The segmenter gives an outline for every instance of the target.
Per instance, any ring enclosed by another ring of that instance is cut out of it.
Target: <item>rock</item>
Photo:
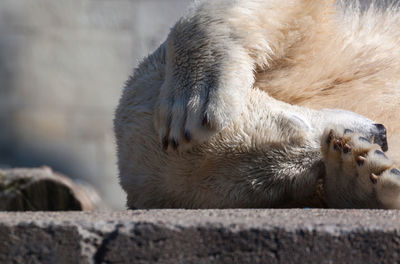
[[[0,211],[58,211],[81,210],[87,210],[104,209],[105,206],[96,191],[91,187],[74,182],[66,176],[53,172],[51,168],[46,167],[31,169],[0,169]]]
[[[20,213],[0,212],[0,263],[166,263],[326,263],[398,263],[400,259],[400,210],[343,210],[303,209],[286,210],[264,209],[229,209],[227,210],[144,210],[109,212],[36,212]]]

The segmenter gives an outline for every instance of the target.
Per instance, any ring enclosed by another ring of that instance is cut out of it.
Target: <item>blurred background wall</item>
[[[94,185],[101,193],[103,198],[114,208],[124,208],[125,196],[118,184],[114,138],[112,128],[113,113],[118,101],[124,83],[142,57],[150,53],[166,38],[169,29],[188,6],[190,0],[0,0],[0,167],[26,167],[46,165],[73,178],[81,179]]]

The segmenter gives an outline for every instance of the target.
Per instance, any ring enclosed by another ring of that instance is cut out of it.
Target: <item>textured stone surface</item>
[[[341,263],[397,263],[400,259],[400,211],[366,210],[296,210],[164,210],[142,211],[125,211],[108,213],[0,213],[0,263],[147,263],[151,262],[172,263]]]
[[[78,184],[66,176],[54,172],[48,167],[43,167],[32,169],[16,169],[0,170],[0,211],[62,211],[77,210],[75,211],[86,210],[105,209],[105,205],[94,188],[86,184]]]

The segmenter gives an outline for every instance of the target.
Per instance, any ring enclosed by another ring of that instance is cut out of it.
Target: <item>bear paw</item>
[[[326,201],[329,207],[344,208],[400,208],[400,170],[394,167],[394,162],[388,158],[379,145],[372,143],[372,139],[348,129],[331,129],[326,130],[322,138],[321,146],[323,159],[326,171],[325,178],[325,187]]]
[[[163,87],[165,96],[161,94],[156,109],[156,114],[155,125],[161,140],[163,149],[184,150],[189,148],[194,144],[198,144],[206,141],[221,130],[237,117],[242,107],[241,103],[236,104],[233,102],[234,98],[227,96],[221,96],[209,90],[209,87],[198,87],[199,91],[194,92],[189,89],[181,94],[173,90],[172,87]]]

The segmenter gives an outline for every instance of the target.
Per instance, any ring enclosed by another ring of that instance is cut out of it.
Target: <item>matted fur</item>
[[[311,206],[319,178],[324,180],[325,202],[327,207],[400,208],[400,172],[393,167],[400,161],[400,143],[396,134],[400,132],[400,16],[396,6],[383,9],[372,6],[362,12],[357,3],[346,7],[344,2],[304,0],[212,0],[198,2],[176,24],[165,42],[137,68],[125,88],[116,113],[115,124],[121,185],[127,194],[129,208],[169,208],[173,207],[194,208],[267,207]],[[375,136],[375,122],[385,124],[388,129],[390,156],[394,162],[383,155],[378,146],[362,139]],[[333,110],[322,108],[338,108],[353,111]]]

